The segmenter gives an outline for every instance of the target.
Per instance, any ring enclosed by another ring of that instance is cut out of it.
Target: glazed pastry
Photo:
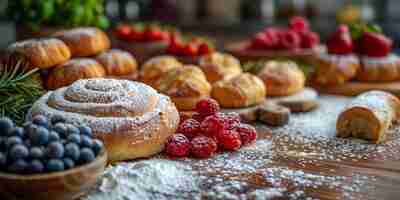
[[[158,86],[159,91],[171,97],[172,100],[175,104],[179,110],[192,110],[196,107],[197,102],[204,98],[209,97],[211,92],[211,86],[206,79],[204,74],[197,66],[191,65],[187,65],[182,67],[172,69],[168,71],[165,75],[161,77],[159,87]]]
[[[399,115],[400,109],[400,102],[398,98],[388,93],[381,91],[371,91],[362,94],[356,97],[339,116],[336,124],[337,134],[338,137],[353,137],[368,140],[374,143],[380,143],[386,141],[386,133],[394,120],[396,120]]]
[[[319,85],[337,85],[342,84],[348,81],[356,76],[357,71],[360,67],[360,62],[357,56],[351,54],[347,55],[325,54],[321,54],[314,59],[314,65],[317,67],[311,77],[311,81]]]
[[[79,79],[84,79],[100,77],[103,77],[107,74],[102,65],[101,65],[96,61],[92,59],[84,58],[80,58],[76,59],[72,59],[67,62],[52,69],[47,78],[46,85],[48,89],[53,90],[62,87],[67,86]]]
[[[205,74],[207,78],[207,80],[211,83],[213,83],[220,80],[229,78],[237,75],[241,73],[242,73],[241,64],[240,66],[240,61],[231,55],[216,52],[201,57],[199,61],[199,66]]]
[[[258,77],[248,73],[243,73],[228,79],[222,80],[217,82],[213,84],[212,91],[212,97],[217,100],[222,107],[233,108],[237,108],[250,106],[258,104],[264,101],[266,95],[266,91],[264,83]]]
[[[175,58],[171,56],[159,56],[150,59],[143,64],[140,73],[140,80],[156,89],[158,89],[159,85],[159,81],[162,76],[170,70],[175,68],[179,68],[183,66],[183,64],[181,63]]]
[[[392,54],[385,57],[366,57],[368,56],[361,57],[361,68],[357,74],[356,79],[360,81],[375,82],[380,82],[400,80],[400,60],[398,56]]]
[[[94,135],[103,141],[108,152],[108,157],[110,161],[117,161],[151,156],[162,151],[166,138],[175,133],[179,120],[179,115],[175,107],[168,97],[160,94],[150,87],[142,83],[125,80],[108,79],[98,78],[77,81],[68,87],[65,87],[49,92],[38,100],[33,106],[27,116],[28,119],[40,114],[50,117],[57,115],[62,115],[69,123],[77,123],[82,122],[92,128]]]
[[[54,36],[60,39],[66,43],[70,50],[73,57],[79,57],[92,56],[104,51],[110,48],[110,41],[106,33],[97,28],[89,27],[87,28],[77,28],[69,30],[56,32]]]
[[[115,49],[113,49],[102,53],[96,57],[96,59],[104,68],[108,77],[119,78],[123,78],[128,76],[133,77],[137,75],[137,63],[135,59],[130,53],[121,50]]]
[[[257,75],[263,80],[266,87],[268,97],[269,96],[284,96],[291,95],[300,91],[304,89],[305,80],[305,76],[303,72],[298,68],[297,64],[291,61],[268,61],[263,67]]]
[[[52,38],[48,39],[34,39],[26,40],[14,43],[9,46],[6,50],[7,54],[14,55],[22,56],[26,58],[33,68],[47,69],[59,64],[66,62],[71,56],[70,50],[64,42],[58,39]]]

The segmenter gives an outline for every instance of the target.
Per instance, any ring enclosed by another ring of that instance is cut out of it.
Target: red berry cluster
[[[351,37],[351,34],[347,25],[340,25],[337,29],[329,38],[327,42],[328,52],[331,54],[339,54],[343,55],[352,53],[356,53],[372,57],[385,57],[391,52],[393,43],[391,39],[387,38],[384,34],[372,32],[366,32],[368,31],[363,32],[359,38],[355,39]]]
[[[213,52],[214,50],[210,45],[205,42],[195,38],[190,41],[185,43],[180,39],[179,35],[172,35],[171,38],[169,45],[166,50],[166,53],[173,55],[184,56],[196,56],[209,54]]]
[[[288,28],[284,28],[270,27],[265,29],[261,32],[255,34],[253,38],[249,47],[250,49],[275,50],[286,49],[284,50],[305,49],[313,48],[319,45],[320,41],[320,36],[316,33],[311,31],[308,22],[305,18],[301,17],[294,17],[290,20]]]
[[[250,125],[241,123],[239,115],[235,113],[221,113],[218,102],[210,98],[199,101],[196,106],[195,113],[191,118],[183,117],[185,120],[181,122],[176,133],[168,138],[165,148],[165,152],[169,155],[177,157],[182,157],[190,155],[199,158],[207,158],[213,155],[218,149],[232,151],[237,150],[242,146],[249,144],[255,141],[257,137],[257,133],[254,127]]]
[[[123,40],[139,42],[163,41],[169,41],[170,37],[170,33],[167,31],[162,30],[161,28],[153,25],[151,26],[147,26],[143,28],[139,28],[138,26],[124,25],[119,25],[114,31],[117,38]]]

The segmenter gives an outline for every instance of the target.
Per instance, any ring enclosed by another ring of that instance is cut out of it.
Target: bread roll
[[[232,77],[242,73],[241,64],[240,66],[240,61],[231,55],[222,53],[215,52],[201,57],[199,61],[199,66],[205,74],[207,78],[207,79],[210,83],[214,83],[214,82]]]
[[[143,64],[140,73],[140,80],[156,89],[158,89],[159,85],[159,81],[162,76],[166,74],[169,70],[176,68],[180,68],[184,65],[181,63],[175,58],[171,56],[159,56],[150,59]]]
[[[130,53],[120,50],[116,49],[112,49],[102,53],[97,56],[96,59],[104,68],[106,73],[107,77],[113,78],[117,78],[117,79],[121,78],[123,79],[129,77],[136,78],[138,69],[136,60]],[[130,79],[132,78],[127,78]]]
[[[400,80],[400,58],[393,54],[386,57],[381,58],[363,57],[361,59],[361,67],[357,74],[356,78],[358,81],[369,82],[384,82],[391,81]]]
[[[396,120],[400,112],[400,101],[394,96],[388,93],[381,91],[370,91],[357,96],[346,108],[339,116],[336,124],[337,134],[338,137],[353,137],[368,140],[374,143],[380,143],[386,141],[386,133],[393,121]]]

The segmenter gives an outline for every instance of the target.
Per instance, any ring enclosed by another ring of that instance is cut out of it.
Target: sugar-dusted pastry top
[[[391,54],[385,57],[369,57],[365,56],[361,57],[361,67],[357,74],[356,79],[360,81],[375,82],[380,82],[400,80],[400,58],[393,54]]]

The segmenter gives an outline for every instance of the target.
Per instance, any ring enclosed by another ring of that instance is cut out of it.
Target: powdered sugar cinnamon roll
[[[161,152],[167,137],[174,133],[179,121],[179,115],[174,105],[169,98],[159,93],[150,87],[141,83],[126,80],[106,79],[101,78],[97,79],[90,79],[77,81],[68,87],[64,87],[52,92],[49,92],[36,102],[31,109],[27,117],[30,118],[36,115],[41,114],[50,117],[54,115],[63,115],[70,123],[76,123],[83,122],[92,128],[96,136],[104,142],[108,151],[110,161],[115,161],[146,157]]]

